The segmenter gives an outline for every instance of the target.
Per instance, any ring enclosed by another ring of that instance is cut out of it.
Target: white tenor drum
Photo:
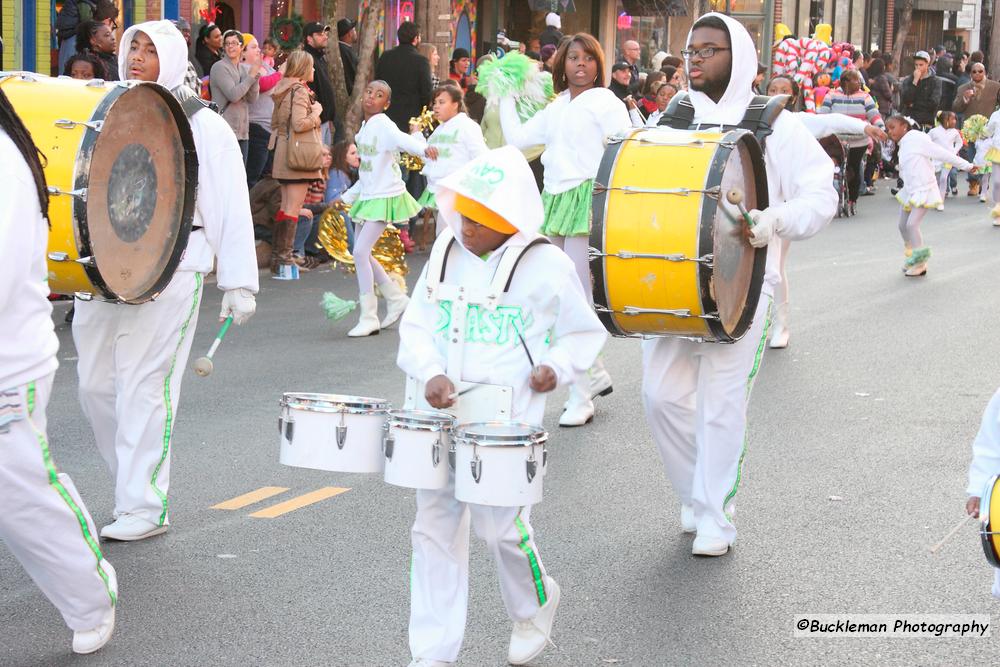
[[[543,494],[543,478],[547,461],[547,433],[541,427],[515,422],[496,421],[459,425],[453,435],[455,475],[455,496],[460,501],[493,506],[518,507],[541,502]]]
[[[383,399],[333,394],[285,393],[281,399],[279,421],[280,463],[284,465],[339,472],[360,473],[382,473],[384,457],[382,450],[384,427],[390,406],[389,402]]]
[[[419,489],[441,489],[447,485],[449,474],[448,456],[454,424],[454,419],[450,414],[432,411],[404,410],[390,410],[386,424],[383,449],[385,457],[385,481],[396,486]]]

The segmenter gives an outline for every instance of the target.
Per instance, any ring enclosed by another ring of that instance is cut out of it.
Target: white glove
[[[750,242],[753,247],[758,248],[762,248],[767,246],[777,231],[777,227],[780,221],[776,213],[769,209],[762,211],[754,209],[749,211],[749,215],[754,222],[753,226],[750,230]]]
[[[220,314],[220,319],[225,319],[231,315],[235,324],[240,325],[244,324],[255,312],[256,308],[256,303],[254,294],[250,290],[243,288],[228,290],[224,292]]]

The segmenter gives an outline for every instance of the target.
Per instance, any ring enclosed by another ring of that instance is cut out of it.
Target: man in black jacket
[[[926,129],[934,126],[935,116],[941,105],[942,89],[941,82],[929,71],[930,57],[926,51],[917,51],[914,56],[914,73],[901,81],[900,86],[901,105],[903,114],[911,117],[919,123]]]
[[[424,106],[428,106],[431,101],[431,74],[429,61],[418,53],[416,48],[420,42],[419,29],[411,22],[404,22],[397,31],[399,46],[384,52],[379,59],[376,69],[375,78],[383,80],[390,86],[392,92],[390,108],[385,113],[404,132],[409,133],[409,118],[418,116]]]
[[[353,48],[358,38],[355,21],[343,17],[337,23],[337,27],[339,42],[339,47],[345,78],[346,88],[349,96],[353,94],[353,90],[358,64],[358,55]]]
[[[317,22],[310,22],[305,25],[303,34],[305,41],[303,50],[311,55],[314,60],[314,77],[309,86],[316,96],[316,100],[323,108],[320,116],[323,142],[327,145],[333,145],[337,134],[335,126],[336,119],[335,104],[335,95],[325,60],[325,53],[329,39],[330,27]]]

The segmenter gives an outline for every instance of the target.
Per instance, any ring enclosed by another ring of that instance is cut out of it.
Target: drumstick
[[[529,361],[532,368],[533,373],[535,369],[535,364],[533,360],[532,356],[524,338],[520,332],[515,330]]]
[[[959,523],[955,525],[951,531],[939,542],[930,548],[930,553],[935,553],[971,519],[975,518],[972,514],[967,514]]]
[[[483,385],[477,384],[462,390],[458,392],[453,393],[448,396],[449,400],[454,400],[463,395],[478,388]]]
[[[753,227],[755,223],[749,214],[743,202],[744,200],[744,195],[742,191],[736,188],[727,191],[726,198],[729,203],[737,207],[749,227]]]
[[[212,373],[214,368],[212,358],[220,345],[233,320],[233,316],[229,316],[224,321],[217,335],[206,356],[200,358],[195,361],[193,367],[197,375],[202,377],[206,377]]]

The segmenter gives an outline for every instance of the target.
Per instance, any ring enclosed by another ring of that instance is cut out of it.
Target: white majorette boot
[[[113,606],[101,622],[97,627],[89,630],[75,631],[73,636],[72,649],[75,654],[87,654],[94,653],[107,644],[111,637],[115,626],[115,609]]]
[[[546,577],[545,589],[548,593],[548,599],[531,620],[515,622],[511,636],[508,655],[508,662],[512,665],[525,665],[542,653],[546,646],[551,643],[551,632],[554,621],[554,617],[559,603],[560,591],[558,584],[551,577]]]
[[[613,392],[612,379],[599,356],[588,371],[588,375],[591,399],[601,396],[607,396]]]
[[[359,302],[361,312],[358,324],[347,333],[348,337],[361,337],[379,334],[380,327],[377,310],[378,310],[378,301],[375,293],[369,293],[360,296]]]
[[[102,538],[120,541],[136,541],[164,533],[168,530],[168,525],[158,525],[152,522],[132,514],[122,513],[113,523],[103,527],[99,533]]]
[[[685,533],[692,534],[697,532],[697,524],[693,506],[681,504],[681,522],[682,532]]]
[[[390,280],[389,282],[379,285],[382,294],[386,301],[387,309],[387,313],[380,323],[380,328],[387,328],[396,322],[402,315],[408,306],[409,298],[407,295],[394,281]]]
[[[564,407],[564,411],[559,419],[559,426],[566,427],[571,427],[582,426],[592,421],[595,413],[595,409],[592,399],[582,393],[579,389],[576,382],[571,384],[569,397]]]
[[[775,307],[775,315],[772,324],[769,347],[773,349],[785,349],[788,345],[790,334],[788,327],[789,304],[787,301]]]
[[[692,547],[692,554],[702,556],[721,556],[727,553],[730,547],[730,543],[721,538],[697,535],[694,540]]]

